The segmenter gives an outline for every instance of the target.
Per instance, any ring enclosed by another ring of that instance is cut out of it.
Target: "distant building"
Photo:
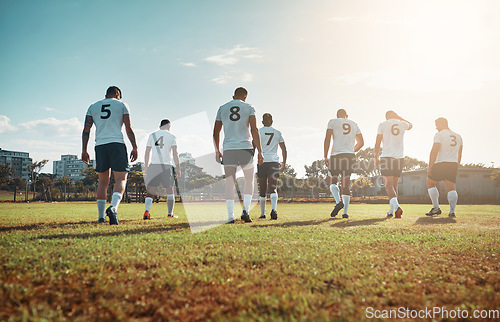
[[[500,169],[490,168],[459,168],[458,172],[456,185],[459,196],[459,200],[464,197],[496,200],[500,200],[500,186],[496,186],[491,179],[492,172]],[[426,184],[427,176],[427,168],[418,170],[403,172],[400,178],[398,185],[399,196],[427,196],[428,192]],[[372,177],[371,179],[373,186],[367,189],[366,194],[368,196],[386,195],[385,189],[383,185],[382,177]],[[446,191],[444,184],[440,183],[438,187],[441,197],[446,198]]]
[[[59,177],[63,177],[63,176],[67,177],[71,179],[75,182],[78,180],[85,178],[81,170],[91,167],[95,167],[95,160],[90,160],[89,165],[85,164],[77,155],[67,155],[61,155],[61,160],[53,161],[53,173]]]
[[[20,177],[25,180],[30,179],[30,175],[28,169],[28,165],[32,163],[32,158],[30,158],[28,152],[24,152],[12,151],[4,150],[0,148],[0,163],[4,163],[9,164],[12,169],[13,169],[15,173],[12,177]]]
[[[182,163],[186,162],[191,164],[195,165],[195,158],[190,154],[192,153],[180,153],[179,156],[179,162]]]

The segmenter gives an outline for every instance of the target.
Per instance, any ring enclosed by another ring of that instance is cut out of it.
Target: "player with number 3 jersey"
[[[350,175],[352,174],[354,165],[356,161],[355,156],[355,152],[359,151],[364,144],[364,139],[358,126],[355,122],[348,119],[347,112],[343,109],[337,110],[337,118],[330,120],[328,124],[324,142],[324,159],[325,165],[329,168],[332,178],[330,189],[336,201],[336,205],[331,214],[334,218],[343,207],[343,218],[349,218],[348,213],[348,208],[350,201]],[[339,175],[341,175],[342,189],[342,200],[340,196],[340,191],[337,184]],[[330,143],[333,138],[333,145],[330,157],[328,159],[328,153],[330,149]]]
[[[448,122],[446,118],[439,118],[434,122],[438,131],[434,137],[434,141],[429,160],[427,183],[428,192],[432,202],[433,206],[431,210],[426,215],[430,216],[442,214],[439,205],[439,192],[436,186],[439,181],[444,181],[448,192],[447,196],[450,206],[449,217],[455,217],[455,210],[458,199],[458,194],[456,190],[456,178],[462,155],[463,144],[461,136],[457,133],[449,129]]]

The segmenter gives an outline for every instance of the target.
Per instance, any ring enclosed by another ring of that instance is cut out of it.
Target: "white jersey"
[[[441,145],[440,149],[437,156],[436,163],[445,162],[458,162],[459,149],[463,144],[462,139],[460,135],[448,129],[445,129],[435,134],[434,143],[440,143]]]
[[[240,100],[233,100],[221,106],[217,112],[216,121],[221,121],[223,125],[224,133],[223,150],[249,149],[253,149],[252,141],[249,129],[249,118],[251,115],[255,115],[255,110],[251,105]]]
[[[399,159],[404,158],[404,137],[405,131],[409,129],[409,124],[408,122],[396,119],[389,119],[384,122],[380,123],[377,134],[382,135],[382,143],[383,147],[381,157],[388,157],[395,158]]]
[[[96,133],[95,138],[96,142],[96,146],[111,143],[125,143],[123,137],[122,131],[123,117],[124,114],[129,114],[129,108],[127,104],[116,99],[112,98],[107,98],[93,104],[89,107],[86,115],[91,116],[96,127]]]
[[[259,131],[262,149],[262,153],[264,158],[264,162],[279,162],[279,157],[277,153],[278,149],[279,143],[284,143],[284,140],[282,136],[281,132],[272,127],[263,126],[265,127],[260,128]]]
[[[174,165],[171,156],[171,151],[172,147],[177,145],[176,142],[176,138],[173,134],[166,130],[161,130],[161,129],[149,135],[147,143],[147,147],[151,147],[151,158],[150,164],[155,164]]]
[[[331,153],[332,156],[344,153],[349,153],[354,154],[355,139],[356,135],[361,134],[361,132],[358,126],[354,121],[344,118],[336,118],[329,121],[327,129],[333,129],[333,147]]]

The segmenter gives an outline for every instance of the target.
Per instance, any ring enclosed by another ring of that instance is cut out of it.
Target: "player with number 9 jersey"
[[[355,141],[356,135],[361,134],[361,132],[357,124],[353,121],[346,118],[336,118],[330,120],[328,124],[327,129],[331,129],[333,132],[333,145],[331,153],[331,156],[333,156],[345,153],[355,153],[354,149],[355,145]]]

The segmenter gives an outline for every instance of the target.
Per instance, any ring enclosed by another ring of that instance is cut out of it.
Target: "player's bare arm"
[[[358,133],[355,137],[357,143],[354,148],[354,152],[358,152],[364,145],[364,140],[362,134],[360,133],[359,135]]]
[[[324,161],[326,166],[328,167],[329,165],[328,155],[330,147],[331,140],[333,137],[333,129],[327,129],[325,136],[324,143]]]
[[[380,162],[379,156],[380,152],[381,143],[383,138],[383,135],[381,134],[377,134],[376,141],[374,149],[375,165],[377,167],[379,166]]]
[[[93,118],[89,115],[87,115],[85,120],[84,127],[82,134],[82,160],[84,163],[89,164],[90,158],[90,157],[87,151],[87,148],[90,135],[90,131],[93,124]]]
[[[428,172],[430,175],[433,165],[434,165],[437,158],[438,153],[441,148],[441,143],[435,142],[431,150],[429,160]]]
[[[126,129],[126,133],[129,139],[132,146],[132,150],[130,156],[131,163],[137,160],[138,154],[138,153],[136,141],[135,134],[132,128],[129,114],[124,114],[123,117],[123,125],[124,123]]]
[[[249,118],[249,123],[253,141],[253,145],[257,148],[258,152],[258,163],[259,165],[263,164],[264,160],[262,152],[261,142],[260,140],[260,136],[256,123],[256,119],[255,115],[250,115]]]
[[[281,149],[282,153],[282,162],[280,166],[280,170],[283,171],[284,171],[286,165],[287,157],[287,153],[286,146],[284,142],[280,142],[279,145]]]
[[[144,166],[144,174],[147,174],[148,169],[149,165],[149,163],[152,147],[147,146],[145,152],[144,161],[145,159]]]
[[[412,128],[413,126],[411,122],[410,122],[398,115],[397,114],[398,119],[405,122],[409,124],[409,126],[407,130],[413,129]]]
[[[213,139],[214,143],[215,153],[216,162],[221,163],[222,161],[222,154],[220,151],[220,133],[222,129],[222,122],[220,121],[215,121],[213,133]]]
[[[176,167],[176,174],[178,178],[180,177],[181,173],[181,169],[180,164],[179,157],[177,149],[177,145],[176,147],[175,145],[171,147],[171,149],[173,157],[174,163]]]

